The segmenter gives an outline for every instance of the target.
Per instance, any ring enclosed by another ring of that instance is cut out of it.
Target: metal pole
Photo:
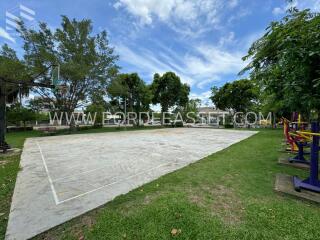
[[[310,172],[310,184],[315,185],[319,184],[318,183],[318,166],[319,148],[319,136],[314,135],[311,147],[311,151]],[[319,131],[319,123],[317,122],[312,122],[311,129],[312,132],[314,133],[318,133]]]
[[[126,127],[126,123],[127,125],[126,121],[127,117],[126,102],[126,98],[125,96],[124,105],[125,117],[124,121],[125,119],[125,129]]]

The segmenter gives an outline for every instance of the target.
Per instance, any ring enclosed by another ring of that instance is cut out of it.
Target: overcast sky
[[[21,41],[13,33],[11,29],[10,20],[15,16],[21,17],[30,24],[39,21],[47,22],[52,29],[59,26],[62,14],[72,18],[80,19],[87,18],[92,19],[95,33],[105,29],[109,33],[110,44],[115,47],[116,52],[120,57],[118,64],[121,68],[121,72],[137,72],[149,84],[155,72],[162,73],[169,71],[177,72],[183,82],[187,82],[191,87],[191,97],[202,99],[204,104],[207,100],[212,86],[220,86],[226,82],[241,78],[237,74],[247,64],[240,59],[246,54],[251,43],[264,33],[265,29],[271,21],[282,19],[288,6],[284,0],[129,0],[115,0],[111,1],[103,0],[29,0],[0,0],[0,44],[7,43],[21,53]],[[300,9],[309,8],[316,11],[320,11],[320,0],[300,0],[294,4]]]

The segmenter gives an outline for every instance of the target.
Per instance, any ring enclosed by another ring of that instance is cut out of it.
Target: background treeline
[[[150,104],[160,104],[162,113],[171,110],[184,114],[188,111],[197,109],[201,101],[189,99],[190,87],[182,82],[180,78],[173,72],[155,73],[152,81],[149,85],[136,73],[122,73],[116,63],[118,58],[108,41],[107,32],[103,31],[94,35],[92,31],[92,24],[90,20],[86,19],[79,21],[63,16],[61,26],[55,30],[51,30],[46,23],[40,23],[37,31],[28,29],[20,22],[24,53],[23,58],[18,58],[14,50],[3,44],[0,54],[0,70],[1,88],[7,93],[7,103],[11,102],[19,96],[26,96],[31,90],[42,98],[30,102],[26,112],[22,105],[15,104],[8,109],[8,119],[12,122],[24,122],[27,115],[30,119],[43,118],[36,114],[32,115],[30,112],[38,113],[43,105],[49,106],[54,111],[72,113],[75,109],[84,108],[86,112],[118,111],[143,112],[151,111]],[[272,112],[277,119],[282,116],[289,117],[293,111],[301,113],[306,120],[316,119],[320,120],[320,17],[318,13],[313,13],[308,10],[300,11],[293,8],[288,11],[287,15],[282,20],[270,23],[264,35],[252,44],[243,60],[249,60],[249,64],[239,73],[246,78],[227,83],[220,87],[213,86],[211,99],[217,109],[228,110],[232,113],[241,111],[245,112],[252,111]],[[28,83],[32,81],[49,84],[57,69],[51,65],[59,66],[59,74],[58,85],[53,88],[37,87],[30,87]],[[26,84],[13,84],[16,80],[25,81]]]

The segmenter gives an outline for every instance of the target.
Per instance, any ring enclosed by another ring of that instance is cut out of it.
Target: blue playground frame
[[[310,134],[312,137],[311,149],[310,158],[310,171],[308,179],[302,180],[294,175],[293,179],[294,187],[296,191],[301,191],[301,189],[304,189],[320,193],[320,183],[318,173],[318,169],[319,147],[319,123],[314,121],[311,125],[311,129],[312,133],[316,133],[314,135]]]

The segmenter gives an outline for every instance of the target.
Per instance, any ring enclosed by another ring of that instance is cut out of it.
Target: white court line
[[[54,186],[53,181],[50,175],[42,150],[38,142],[36,140],[36,143],[39,149],[45,170],[47,174],[50,185],[54,198],[56,205],[70,201],[99,190],[106,187],[122,182],[131,178],[145,173],[166,165],[170,163],[171,162],[167,162],[141,172],[130,176],[126,178],[104,185],[100,187],[86,192],[76,196],[60,201],[59,200]]]
[[[149,171],[151,171],[158,168],[168,164],[170,162],[165,163],[160,165],[159,165],[156,167],[151,168],[136,174],[130,176],[126,178],[107,184],[95,189],[89,191],[81,194],[59,202],[56,204],[58,205],[62,203],[64,203],[78,198],[91,193],[99,190],[106,187],[122,182],[131,178],[145,173]]]
[[[110,163],[106,164],[102,164],[99,168],[95,168],[90,170],[83,171],[75,174],[73,174],[66,176],[55,179],[53,179],[53,182],[58,182],[62,180],[68,179],[72,179],[73,177],[81,175],[85,175],[89,173],[110,167],[111,167],[115,164],[111,164]],[[81,165],[76,165],[79,166]]]
[[[101,167],[85,171],[83,171],[79,173],[75,174],[71,174],[71,175],[59,178],[53,180],[53,182],[57,182],[65,179],[69,179],[74,177],[77,176],[86,174],[92,172],[107,168],[108,167],[113,166],[113,164],[105,164],[101,166]],[[77,166],[79,166],[78,164]]]
[[[42,150],[37,140],[36,143],[40,152],[43,163],[46,173],[47,174],[50,185],[53,195],[56,205],[58,205],[60,203],[54,187],[52,179],[49,173],[47,165],[45,161],[45,159],[43,155]]]

